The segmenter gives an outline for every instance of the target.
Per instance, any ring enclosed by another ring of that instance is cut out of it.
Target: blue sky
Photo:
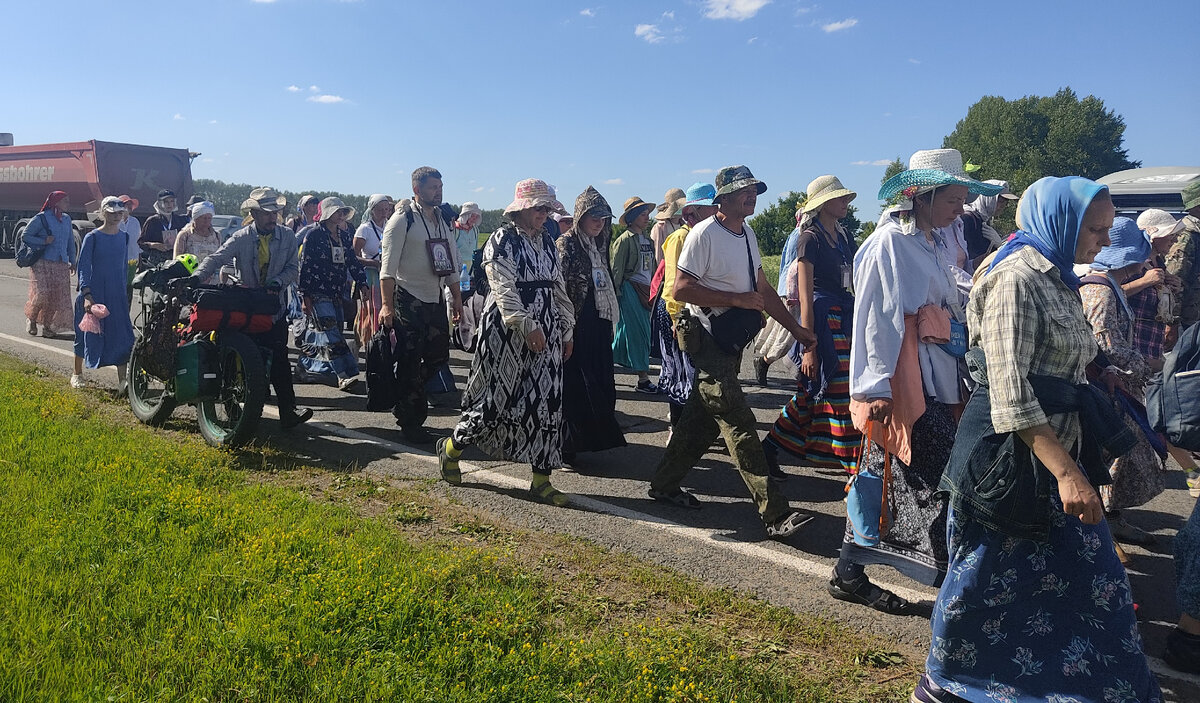
[[[1064,86],[1099,97],[1127,121],[1126,148],[1146,165],[1200,165],[1198,56],[1193,38],[1200,23],[1200,3],[1191,0],[975,3],[757,0],[425,2],[309,0],[103,3],[63,0],[50,9],[30,2],[7,4],[5,25],[30,30],[7,32],[2,131],[14,132],[17,144],[98,139],[188,148],[203,154],[193,165],[194,176],[288,188],[408,194],[411,169],[428,163],[443,171],[447,201],[477,200],[487,209],[507,204],[516,180],[536,176],[556,185],[567,207],[586,185],[594,184],[616,208],[632,194],[657,202],[667,188],[710,179],[720,166],[743,162],[770,186],[759,207],[827,172],[861,193],[856,204],[872,217],[883,163],[921,148],[936,148],[981,95],[1049,95]]]

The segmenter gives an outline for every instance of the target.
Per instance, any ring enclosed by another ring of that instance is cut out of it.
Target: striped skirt
[[[769,440],[811,466],[842,469],[854,474],[862,435],[853,425],[850,412],[849,375],[850,338],[843,328],[843,317],[840,306],[832,306],[826,317],[826,325],[818,327],[818,335],[832,334],[833,346],[837,356],[837,370],[829,378],[824,392],[816,396],[810,393],[809,387],[820,388],[817,383],[811,384],[802,376],[796,393],[783,409],[769,434]]]

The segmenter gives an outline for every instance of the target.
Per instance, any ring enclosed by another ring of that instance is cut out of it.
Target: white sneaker
[[[356,376],[351,378],[341,379],[338,383],[339,390],[346,392],[352,392],[357,389],[360,383],[360,379]]]
[[[77,374],[72,374],[69,383],[71,388],[84,388],[86,384],[85,383],[81,375]]]

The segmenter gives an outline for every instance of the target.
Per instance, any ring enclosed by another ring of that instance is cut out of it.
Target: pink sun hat
[[[561,202],[557,201],[554,189],[545,182],[539,179],[526,179],[516,183],[514,199],[504,210],[505,214],[533,208],[539,206],[547,206],[556,213],[565,214],[566,212]]]

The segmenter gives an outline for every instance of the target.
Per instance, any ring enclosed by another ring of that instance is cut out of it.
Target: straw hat
[[[346,216],[346,220],[352,219],[356,213],[355,209],[345,204],[341,198],[331,196],[321,200],[318,221],[323,223],[339,211],[348,210],[349,212]]]
[[[287,204],[287,199],[270,187],[255,187],[251,192],[249,198],[241,204],[241,210],[259,210],[265,212],[277,212],[285,208]]]
[[[838,178],[832,175],[822,175],[810,182],[807,187],[806,192],[807,196],[802,209],[805,213],[815,211],[828,201],[849,195],[852,201],[857,195],[854,191],[845,188]]]
[[[625,201],[624,206],[623,213],[618,220],[619,225],[628,226],[631,215],[636,215],[642,208],[650,209],[655,207],[655,204],[646,202],[639,197],[634,196]]]
[[[893,176],[884,183],[878,194],[878,199],[886,201],[897,195],[902,195],[908,199],[941,186],[956,185],[967,186],[969,194],[996,196],[1005,189],[1001,186],[977,181],[969,176],[963,166],[961,154],[955,149],[918,150],[910,157],[909,169]]]
[[[545,182],[539,179],[526,179],[516,183],[514,199],[504,210],[504,215],[540,206],[545,206],[556,212],[565,212],[563,205],[555,197],[554,190]]]
[[[1183,220],[1177,220],[1169,213],[1160,209],[1147,209],[1138,216],[1135,224],[1152,240],[1173,235],[1182,230],[1184,226]]]
[[[669,220],[678,216],[682,210],[686,200],[684,191],[679,188],[671,188],[666,192],[662,203],[657,206],[656,211],[655,219],[659,221]]]

